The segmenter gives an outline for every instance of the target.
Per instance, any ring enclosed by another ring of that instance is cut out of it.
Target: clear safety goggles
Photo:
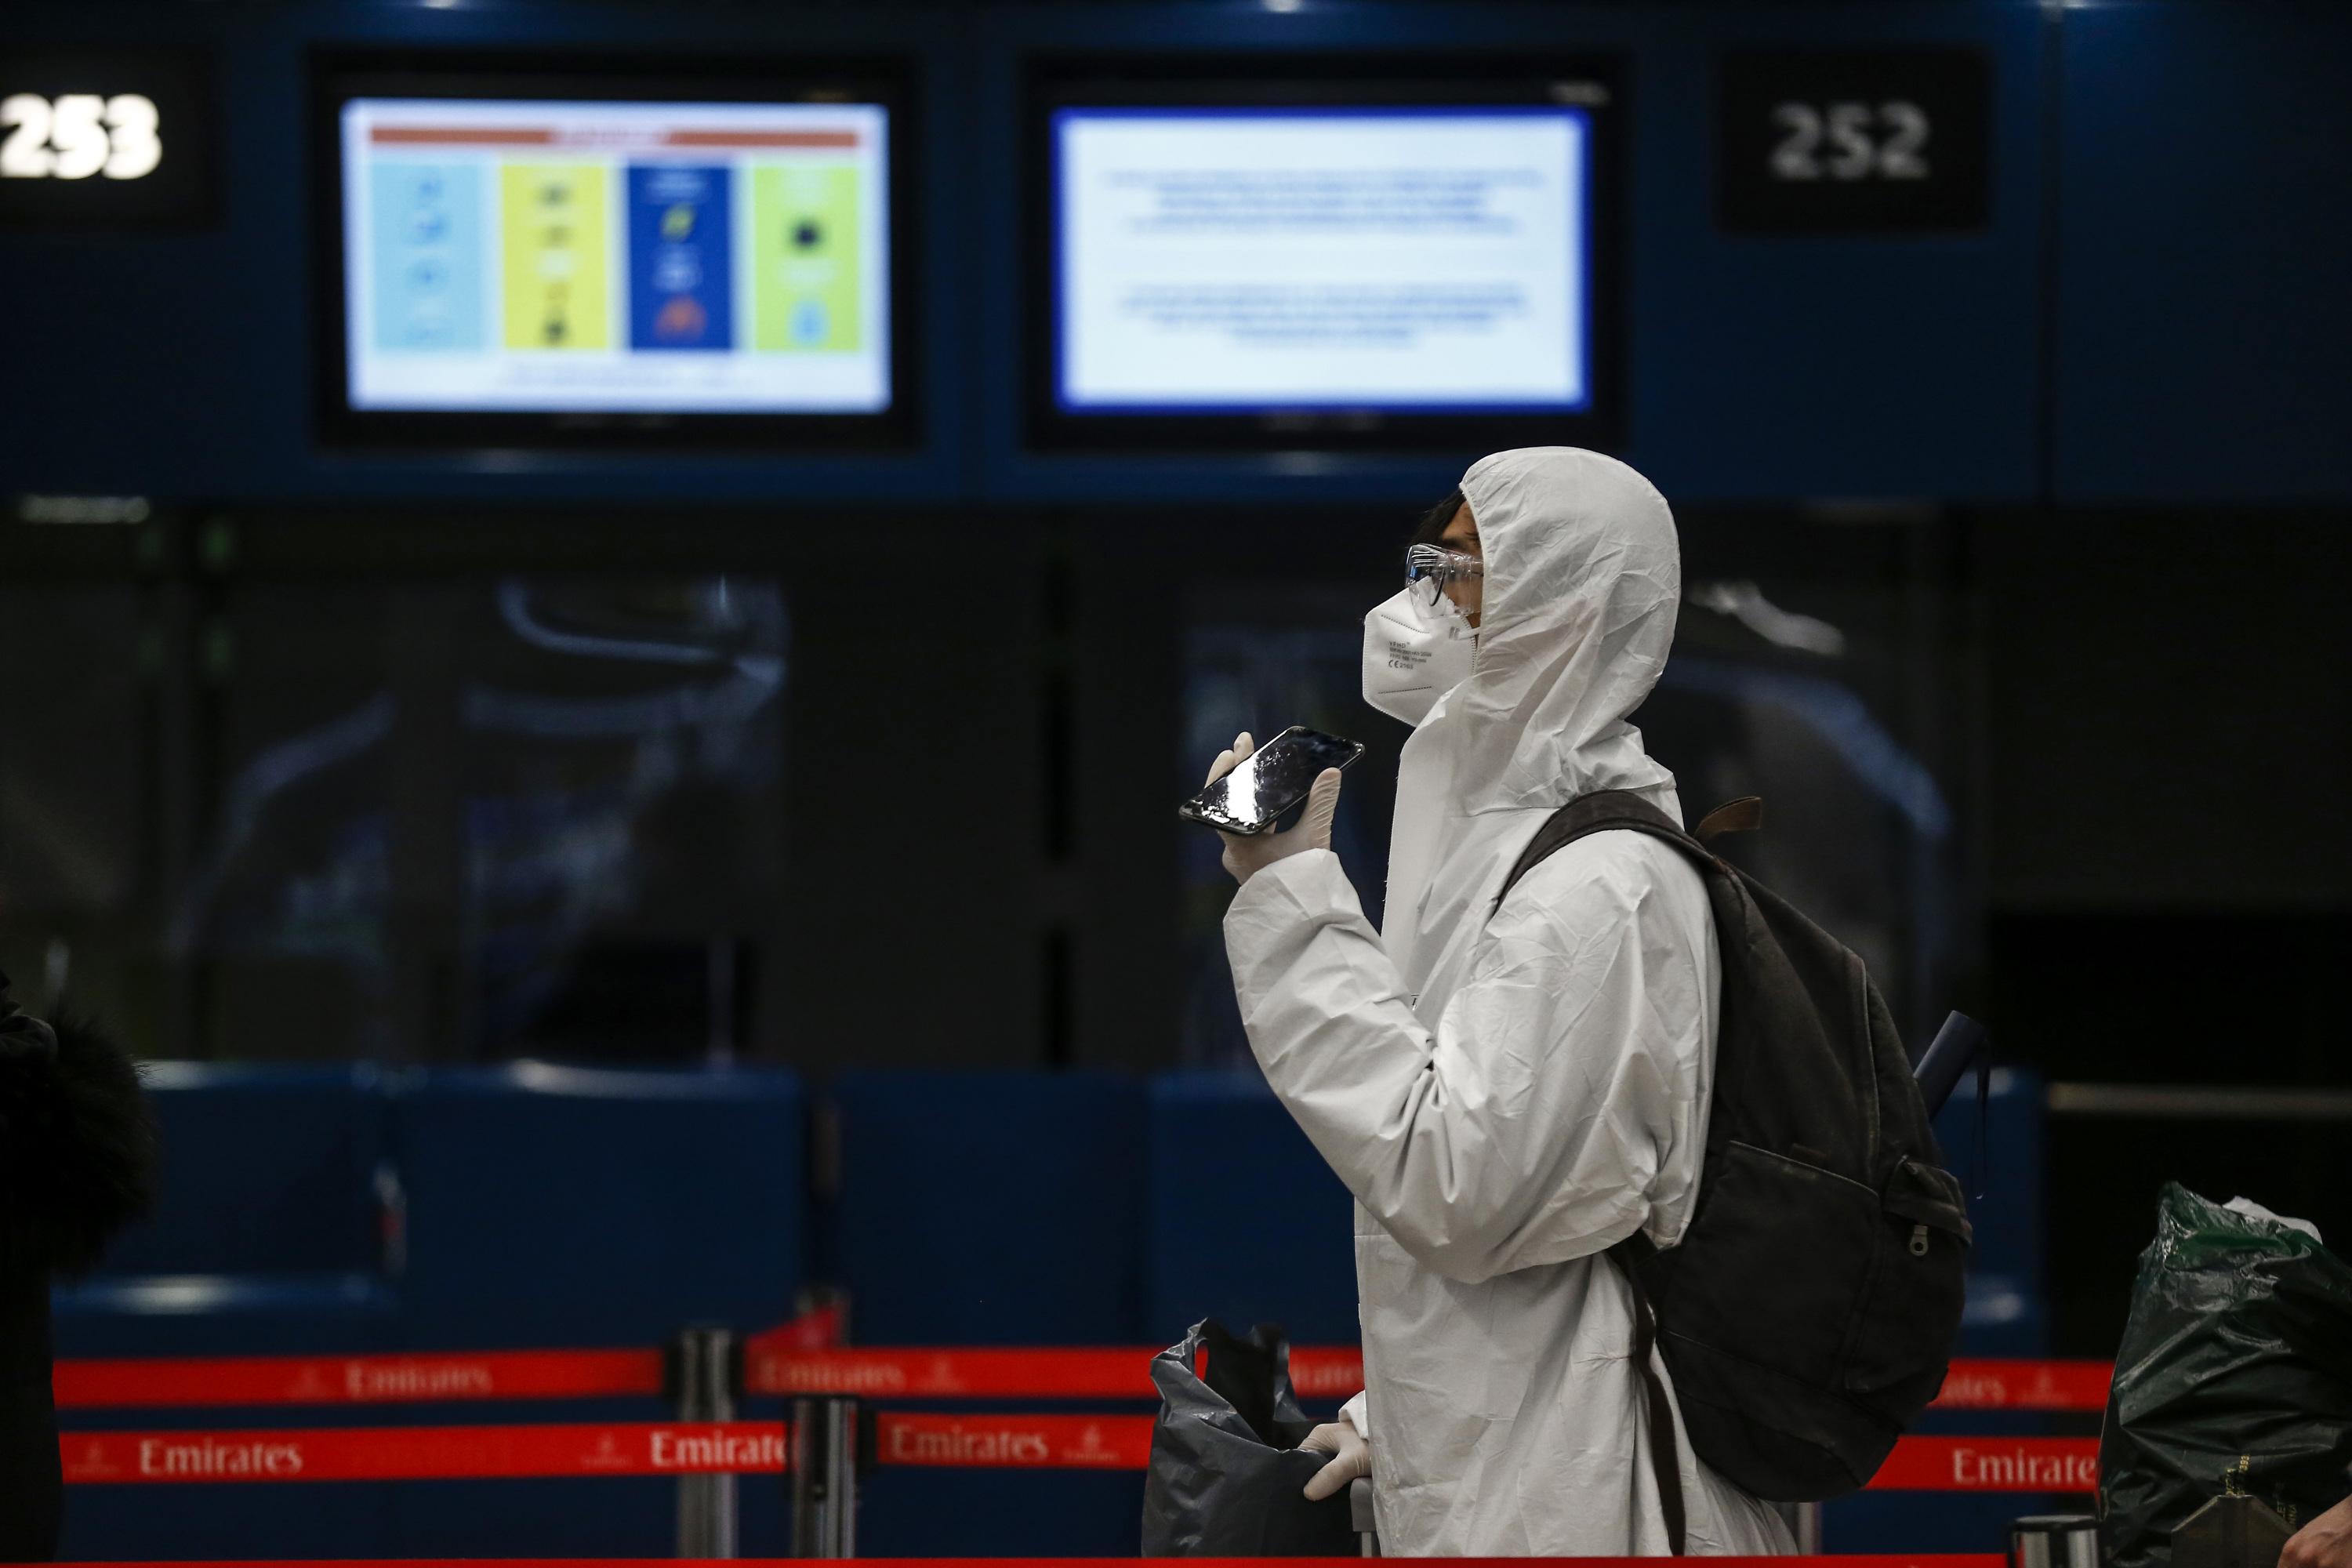
[[[1408,590],[1423,604],[1433,607],[1449,584],[1483,578],[1483,563],[1479,558],[1426,543],[1411,546],[1406,556],[1406,580]]]

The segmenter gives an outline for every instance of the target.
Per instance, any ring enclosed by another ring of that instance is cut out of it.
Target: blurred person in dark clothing
[[[59,1444],[52,1394],[49,1287],[52,1277],[89,1268],[110,1235],[148,1205],[154,1181],[154,1140],[136,1068],[121,1047],[83,1022],[61,1018],[55,1026],[25,1014],[8,998],[6,977],[0,973],[0,1561],[47,1561],[55,1556],[62,1504]]]

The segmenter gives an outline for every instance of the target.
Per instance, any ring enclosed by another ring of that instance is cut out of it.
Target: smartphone
[[[1316,778],[1326,769],[1348,767],[1363,752],[1362,743],[1300,726],[1293,726],[1255,749],[1248,758],[1179,807],[1180,816],[1235,835],[1254,835],[1269,830],[1281,816],[1305,800]]]

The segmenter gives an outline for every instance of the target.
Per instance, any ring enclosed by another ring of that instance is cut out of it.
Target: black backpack
[[[1939,1393],[1960,1321],[1970,1230],[1961,1184],[1945,1170],[1902,1042],[1860,959],[1782,900],[1707,849],[1700,837],[1759,826],[1762,803],[1750,797],[1717,809],[1692,835],[1635,794],[1610,791],[1580,797],[1547,820],[1512,869],[1496,902],[1549,855],[1593,832],[1639,830],[1674,846],[1702,872],[1717,928],[1723,968],[1712,1110],[1696,1209],[1681,1242],[1662,1251],[1639,1233],[1609,1251],[1634,1286],[1637,1363],[1644,1372],[1653,1458],[1675,1552],[1684,1550],[1684,1512],[1666,1393],[1649,1364],[1653,1342],[1668,1370],[1692,1449],[1709,1467],[1755,1497],[1776,1501],[1822,1500],[1864,1486],[1908,1423]]]

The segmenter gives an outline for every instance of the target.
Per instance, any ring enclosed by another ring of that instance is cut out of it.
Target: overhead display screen
[[[1447,449],[1508,441],[1603,441],[1613,417],[1613,76],[1607,61],[1450,57],[1416,61],[1411,76],[1358,56],[1172,61],[1164,58],[1046,62],[1032,74],[1034,363],[1028,402],[1031,443],[1046,448]]]
[[[877,107],[357,100],[342,108],[351,405],[356,408],[872,412],[888,405],[887,119]]]
[[[904,406],[893,300],[894,111],[881,97],[836,89],[796,99],[746,79],[704,96],[692,79],[535,78],[475,72],[459,79],[383,72],[349,79],[327,94],[336,172],[333,289],[337,348],[329,409],[337,433],[507,441],[541,436],[674,437],[883,424]]]
[[[1591,126],[1586,110],[1556,107],[1407,110],[1061,110],[1054,121],[1060,406],[1066,412],[1129,413],[1374,408],[1443,411],[1584,409],[1592,397],[1589,315]]]

